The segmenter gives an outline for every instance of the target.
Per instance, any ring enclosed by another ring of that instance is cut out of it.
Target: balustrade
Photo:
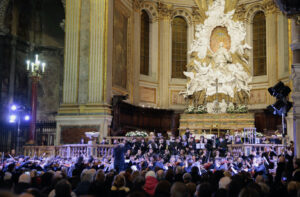
[[[103,144],[98,145],[78,144],[67,144],[69,145],[53,146],[24,146],[24,155],[32,157],[36,156],[40,157],[41,156],[59,156],[63,158],[72,158],[81,156],[86,157],[92,156],[97,158],[105,156],[112,156],[113,152],[113,145]]]

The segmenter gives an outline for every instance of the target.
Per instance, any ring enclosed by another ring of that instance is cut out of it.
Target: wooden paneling
[[[262,111],[264,112],[256,112],[255,115],[255,126],[259,132],[268,131],[275,131],[279,128],[281,127],[281,116],[276,116],[272,114],[267,111]]]
[[[118,102],[113,108],[113,116],[112,129],[114,134],[117,135],[123,134],[128,131],[137,130],[141,130],[161,132],[165,132],[169,130],[173,130],[174,131],[178,129],[179,121],[178,117],[175,114],[173,110],[168,110],[149,108],[145,108],[137,106],[132,105],[124,102]]]

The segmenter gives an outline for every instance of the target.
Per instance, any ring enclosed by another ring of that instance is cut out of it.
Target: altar
[[[214,131],[227,130],[231,132],[237,130],[242,130],[245,128],[253,128],[254,126],[254,114],[252,113],[231,113],[233,114],[228,113],[212,114],[207,113],[203,114],[188,114],[184,113],[180,115],[180,126],[179,128],[180,134],[184,134],[184,133],[187,127],[188,128],[195,131],[193,132],[200,135],[203,131],[210,132],[214,130]]]
[[[234,19],[235,10],[225,11],[225,0],[214,0],[205,13],[205,20],[196,26],[195,31],[195,37],[190,48],[191,59],[187,65],[187,70],[183,73],[188,78],[185,89],[179,93],[185,98],[186,104],[186,110],[180,117],[180,124],[179,128],[180,134],[184,133],[187,127],[196,134],[202,134],[202,132],[221,135],[228,131],[244,130],[246,128],[254,128],[254,114],[248,112],[248,106],[251,88],[252,76],[250,69],[248,52],[252,48],[246,42],[246,30],[244,22]]]

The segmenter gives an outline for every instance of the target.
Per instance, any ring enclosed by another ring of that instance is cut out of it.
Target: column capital
[[[264,5],[266,15],[274,14],[279,13],[281,12],[276,5],[273,0],[264,0],[263,3],[263,7]]]
[[[174,7],[170,4],[166,4],[159,2],[157,7],[159,15],[159,18],[162,19],[171,20],[172,12],[173,9],[171,8]]]
[[[140,12],[141,6],[141,0],[132,0],[132,7],[135,12]]]

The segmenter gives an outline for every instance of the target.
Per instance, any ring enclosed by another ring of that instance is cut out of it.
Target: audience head
[[[229,177],[222,177],[219,182],[219,189],[227,189],[229,184],[230,184],[231,180]]]
[[[170,191],[171,185],[168,181],[164,180],[160,181],[157,185],[155,189],[155,196],[158,197],[158,196],[161,197],[169,197],[170,195]]]
[[[158,181],[164,180],[165,176],[164,171],[162,170],[158,170],[156,173],[156,177]]]
[[[113,182],[113,186],[118,187],[116,188],[120,188],[126,185],[125,177],[122,175],[116,175],[114,181]]]
[[[172,185],[171,190],[171,197],[188,197],[189,195],[189,191],[187,187],[184,183],[180,182],[176,182]]]
[[[156,175],[154,171],[148,171],[145,176],[145,178],[150,177],[156,178]]]
[[[25,183],[30,184],[31,182],[31,178],[29,174],[23,173],[25,174],[22,174],[19,178],[18,182],[21,183]]]
[[[56,184],[55,189],[55,197],[71,197],[71,191],[72,193],[71,186],[71,185],[67,180],[63,179],[61,180]]]
[[[212,193],[213,193],[212,188],[210,183],[206,182],[203,182],[205,183],[200,184],[197,189],[197,196],[200,197],[211,197]]]

